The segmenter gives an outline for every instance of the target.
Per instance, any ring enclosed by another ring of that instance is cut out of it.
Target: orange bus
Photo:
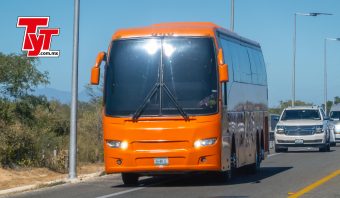
[[[107,173],[122,173],[122,179],[125,185],[137,185],[140,175],[149,175],[194,172],[216,172],[224,179],[231,178],[234,170],[243,166],[252,172],[256,172],[259,168],[268,151],[268,118],[267,105],[268,101],[266,71],[261,49],[258,43],[240,36],[212,23],[204,22],[181,22],[179,23],[164,23],[140,28],[124,29],[118,30],[113,36],[107,52],[99,52],[91,74],[91,84],[98,85],[99,81],[101,61],[105,61],[103,104],[103,134],[105,169]]]

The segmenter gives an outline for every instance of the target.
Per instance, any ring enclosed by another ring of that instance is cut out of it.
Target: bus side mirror
[[[106,53],[104,52],[99,52],[96,59],[96,62],[91,71],[91,84],[93,85],[97,85],[99,84],[100,76],[100,65],[102,61],[106,58]]]
[[[226,82],[228,82],[228,65],[226,64],[221,64],[223,65],[219,65],[219,80],[221,83]]]
[[[229,78],[228,80],[228,65],[224,63],[223,54],[223,50],[220,48],[218,51],[218,57],[217,55],[218,60],[219,70],[219,80],[221,83],[226,82],[228,82]]]

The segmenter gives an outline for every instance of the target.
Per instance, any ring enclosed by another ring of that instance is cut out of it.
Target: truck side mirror
[[[91,73],[91,84],[93,85],[97,85],[99,84],[100,76],[100,67],[101,63],[106,57],[106,53],[104,52],[99,52],[97,56],[95,64],[92,68]]]
[[[223,50],[221,48],[218,50],[218,54],[217,59],[218,59],[219,75],[219,80],[221,83],[226,82],[228,82],[229,78],[228,80],[228,65],[224,63],[223,54]]]

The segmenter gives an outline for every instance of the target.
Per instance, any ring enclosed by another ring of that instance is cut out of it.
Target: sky
[[[340,0],[235,0],[235,32],[240,35],[256,41],[261,44],[267,68],[269,96],[269,107],[277,106],[279,102],[291,99],[292,95],[293,31],[294,13],[323,12],[332,13],[332,16],[321,16],[315,17],[297,16],[296,86],[296,100],[302,100],[319,105],[323,104],[324,82],[324,39],[340,37]],[[203,21],[212,22],[228,29],[230,25],[230,0],[80,0],[79,75],[79,92],[89,83],[91,68],[94,64],[98,52],[107,50],[112,34],[120,28],[125,28],[145,26],[156,23],[184,21]],[[0,2],[0,52],[7,54],[12,53],[20,53],[23,40],[24,28],[17,28],[16,25],[18,16],[50,16],[49,28],[60,28],[60,35],[52,38],[51,50],[60,50],[60,58],[41,58],[37,69],[44,71],[48,71],[50,83],[47,87],[65,91],[71,91],[73,28],[73,22],[74,4],[72,0],[49,1],[45,0],[13,0]],[[340,42],[327,41],[328,92],[328,98],[332,99],[336,96],[340,96]]]

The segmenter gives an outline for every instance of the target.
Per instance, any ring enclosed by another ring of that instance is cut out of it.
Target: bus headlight
[[[194,143],[194,147],[196,148],[205,147],[203,146],[208,146],[212,145],[216,142],[217,138],[207,138],[209,139],[196,140]]]
[[[124,141],[114,140],[107,140],[106,143],[109,147],[114,148],[120,148],[124,150],[126,150],[128,147],[128,142]]]

